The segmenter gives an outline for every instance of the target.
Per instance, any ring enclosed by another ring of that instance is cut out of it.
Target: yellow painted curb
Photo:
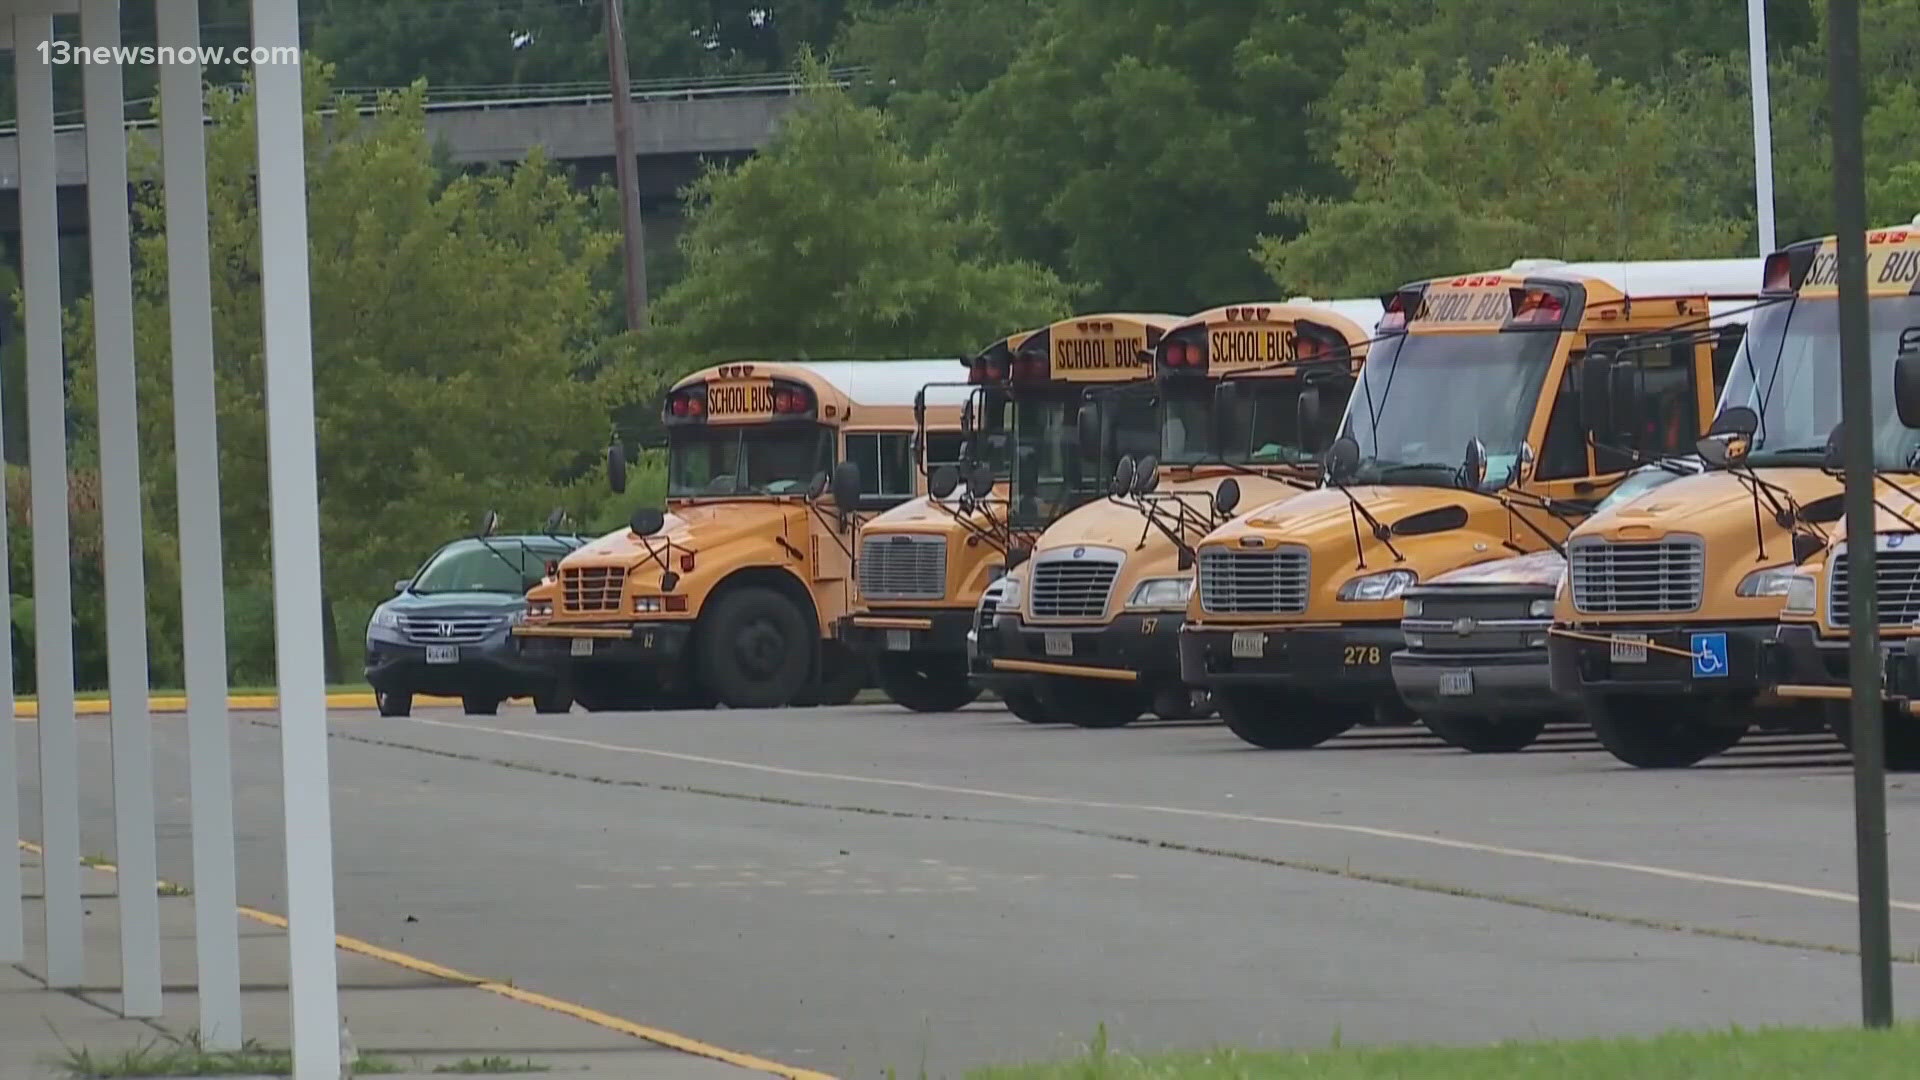
[[[542,994],[469,974],[345,935],[336,935],[336,948],[352,952],[450,982],[461,984],[554,1012],[665,1047],[790,1080],[838,1080],[830,1074],[792,1066],[746,1053],[734,1051]],[[251,920],[283,930],[290,928],[286,916],[240,905],[237,913]],[[19,838],[19,848],[37,855],[45,855],[39,844]],[[87,863],[90,868],[118,875],[118,867],[109,863]],[[171,884],[163,880],[156,884],[163,889]]]
[[[261,695],[235,695],[227,698],[227,708],[233,711],[270,711],[279,708],[278,695]],[[326,695],[327,708],[356,709],[371,709],[376,707],[375,695],[370,692],[334,693]],[[187,699],[183,696],[156,696],[148,698],[148,710],[152,713],[178,713],[186,711]],[[105,698],[89,698],[75,701],[76,715],[102,715],[110,712],[110,700]],[[413,703],[418,706],[440,707],[461,705],[460,698],[416,695]],[[15,704],[15,718],[34,718],[38,716],[38,706],[36,701],[20,701]]]

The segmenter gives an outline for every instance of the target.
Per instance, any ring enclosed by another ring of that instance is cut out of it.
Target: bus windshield
[[[668,496],[687,497],[745,495],[803,495],[815,476],[831,471],[833,460],[833,431],[819,424],[775,424],[676,428],[669,433]]]
[[[1083,393],[1075,387],[1023,394],[1013,403],[1015,455],[1019,466],[1012,471],[1013,521],[1022,525],[1044,524],[1102,492],[1120,454],[1142,456],[1158,452],[1159,433],[1151,394],[1121,391],[1104,397],[1102,413],[1105,418],[1107,452],[1098,460],[1083,460],[1078,446],[1077,419]]]
[[[1828,437],[1840,418],[1838,301],[1820,297],[1773,305],[1756,311],[1722,396],[1721,408],[1745,404],[1759,414],[1759,424],[1748,460],[1753,464],[1817,466],[1823,458]],[[1901,425],[1891,391],[1892,369],[1903,347],[1910,351],[1920,349],[1920,296],[1870,297],[1868,344],[1871,372],[1875,467],[1886,471],[1920,470],[1920,433]]]
[[[1222,460],[1242,464],[1298,464],[1315,462],[1318,456],[1303,447],[1298,426],[1298,400],[1305,383],[1298,377],[1240,379],[1228,416],[1220,424],[1226,445],[1215,447],[1213,382],[1170,391],[1164,396],[1161,411],[1162,443],[1161,460],[1166,463],[1191,464]]]
[[[1362,483],[1403,484],[1452,484],[1470,441],[1477,437],[1487,447],[1489,477],[1508,473],[1525,438],[1558,341],[1557,331],[1518,330],[1501,332],[1404,334],[1376,345],[1352,391],[1341,433],[1359,441]]]

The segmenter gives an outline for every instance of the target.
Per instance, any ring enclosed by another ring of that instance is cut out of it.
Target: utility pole
[[[1876,603],[1872,377],[1868,335],[1863,129],[1858,0],[1829,0],[1829,68],[1832,114],[1831,131],[1839,303],[1841,408],[1844,463],[1849,594],[1851,699],[1849,705],[1854,762],[1856,856],[1863,1020],[1868,1028],[1890,1027],[1893,1019],[1883,720]]]
[[[632,96],[627,67],[627,52],[621,12],[621,0],[604,0],[610,74],[616,183],[619,189],[621,205],[627,324],[630,330],[642,329],[647,323],[647,289],[643,229],[638,198],[636,157],[633,143]]]

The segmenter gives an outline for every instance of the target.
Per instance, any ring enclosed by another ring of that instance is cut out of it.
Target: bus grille
[[[563,607],[566,611],[587,613],[596,612],[619,613],[626,572],[624,567],[562,567]]]
[[[864,598],[887,600],[941,600],[946,594],[947,546],[945,536],[891,535],[866,536],[862,544],[858,576],[859,589]]]
[[[1700,606],[1704,577],[1704,549],[1698,536],[1650,542],[1614,542],[1590,540],[1577,543],[1569,548],[1569,572],[1575,609],[1585,614],[1637,614],[1693,612]]]
[[[1920,620],[1920,552],[1883,550],[1876,552],[1876,620],[1882,626],[1909,626]],[[1850,621],[1846,545],[1840,544],[1828,564],[1832,567],[1829,582],[1829,623],[1836,627],[1847,627]]]
[[[1075,559],[1058,559],[1035,563],[1031,572],[1031,609],[1034,618],[1099,618],[1104,615],[1111,590],[1118,574],[1119,560],[1100,556]]]
[[[1198,578],[1203,609],[1218,614],[1297,614],[1305,611],[1308,597],[1310,558],[1305,547],[1290,547],[1267,551],[1247,551],[1215,547],[1200,552]]]

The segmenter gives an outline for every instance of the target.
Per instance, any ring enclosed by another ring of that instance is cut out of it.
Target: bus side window
[[[1586,476],[1588,471],[1586,442],[1580,419],[1580,386],[1578,376],[1578,353],[1568,362],[1549,420],[1535,475],[1542,480],[1567,479]]]
[[[855,462],[860,468],[862,495],[876,497],[911,497],[914,489],[910,434],[903,432],[850,433],[845,436],[847,460]]]

